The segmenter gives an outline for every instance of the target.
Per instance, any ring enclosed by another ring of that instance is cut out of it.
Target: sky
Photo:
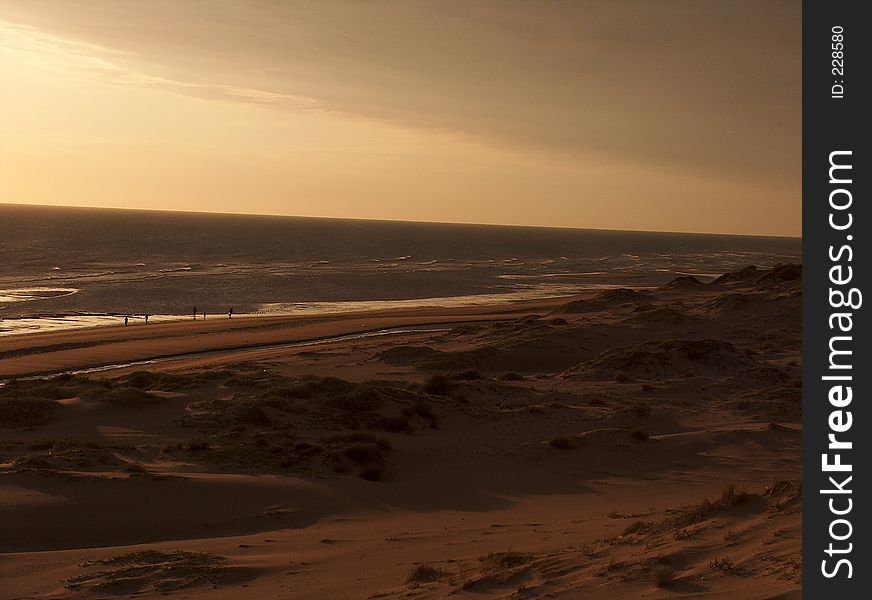
[[[799,1],[557,0],[3,0],[0,4],[0,202],[402,220],[798,236],[801,231],[801,6]]]

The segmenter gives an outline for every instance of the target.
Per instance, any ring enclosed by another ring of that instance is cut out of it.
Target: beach
[[[0,578],[2,598],[74,598],[169,594],[181,598],[667,598],[677,594],[709,598],[799,598],[801,580],[800,267],[740,269],[705,283],[687,275],[650,289],[618,288],[563,297],[488,305],[383,309],[331,314],[194,319],[6,337],[0,347]]]

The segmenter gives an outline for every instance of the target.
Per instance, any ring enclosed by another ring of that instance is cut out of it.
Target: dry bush
[[[733,562],[726,556],[720,559],[716,558],[710,561],[709,566],[713,572],[727,572],[731,571],[734,567]]]
[[[721,496],[721,504],[734,506],[742,503],[748,500],[749,496],[744,490],[744,489],[734,483],[731,483],[723,489]]]
[[[450,392],[450,383],[444,375],[440,374],[434,374],[422,385],[422,391],[428,394],[440,396],[448,396]]]
[[[429,565],[421,564],[414,568],[406,580],[406,584],[415,583],[426,583],[436,581],[439,577],[443,575],[442,571]]]
[[[479,560],[486,571],[497,573],[517,568],[526,564],[532,559],[531,554],[508,551],[510,552],[492,552],[485,556],[479,558]]]
[[[88,591],[107,597],[117,597],[120,588],[131,587],[136,594],[147,593],[164,594],[198,585],[214,585],[232,569],[224,565],[227,559],[211,554],[181,551],[161,552],[154,550],[144,550],[107,559],[88,562],[81,565],[86,568],[98,567],[96,571],[80,576],[68,579],[66,583],[67,588],[74,591]]]

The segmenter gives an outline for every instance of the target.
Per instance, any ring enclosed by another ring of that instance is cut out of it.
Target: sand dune
[[[488,307],[370,312],[309,319],[295,317],[171,323],[9,338],[0,351],[0,375],[45,375],[0,386],[0,594],[2,598],[176,597],[193,598],[664,598],[682,595],[710,598],[798,598],[801,587],[800,268],[787,265],[773,270],[747,269],[707,283],[681,278],[656,291],[615,290],[585,297]],[[172,359],[78,374],[66,372],[157,358]],[[355,332],[402,328],[388,336],[354,337]]]

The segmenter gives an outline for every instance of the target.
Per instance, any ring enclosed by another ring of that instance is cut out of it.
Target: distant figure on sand
[[[203,315],[203,319],[205,322],[206,318],[206,313],[204,310]]]
[[[195,305],[193,308],[193,316],[194,320],[196,320],[197,314],[197,308]]]
[[[146,326],[148,324],[149,314],[145,314],[144,317],[145,322]]]
[[[124,319],[124,326],[127,327],[128,325],[128,316],[125,316]]]
[[[234,310],[233,307],[230,307],[229,312],[229,318],[233,319],[232,318]]]

